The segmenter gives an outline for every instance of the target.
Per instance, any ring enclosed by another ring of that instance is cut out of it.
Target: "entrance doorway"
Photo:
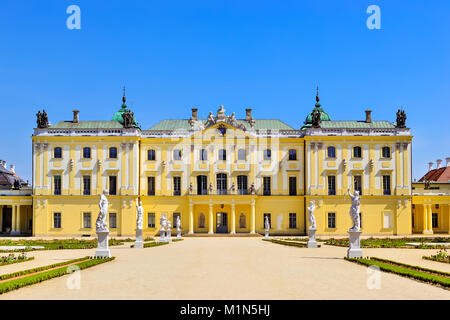
[[[6,232],[7,233],[11,232],[12,222],[12,209],[13,208],[9,207],[4,206],[2,212],[2,232]]]
[[[223,212],[217,212],[216,215],[216,233],[228,233],[228,226],[227,213]]]

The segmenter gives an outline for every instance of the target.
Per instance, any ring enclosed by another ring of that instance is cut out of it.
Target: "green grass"
[[[169,242],[147,242],[149,243],[144,243],[144,248],[159,246],[169,244]]]
[[[8,260],[0,263],[0,266],[8,265],[16,263],[26,262],[27,261],[33,260],[36,258],[32,257],[25,257],[27,258],[20,259]]]
[[[450,288],[450,274],[447,273],[429,269],[416,266],[409,265],[397,262],[390,260],[373,257],[368,258],[352,259],[345,257],[345,260],[368,266],[377,266],[383,271],[393,273],[401,276],[410,278],[424,282],[433,284],[441,286],[446,288]]]
[[[450,259],[448,258],[446,259],[438,258],[434,256],[424,256],[421,258],[428,260],[444,263],[450,263]]]
[[[0,240],[0,246],[26,246],[26,248],[24,249],[4,250],[0,250],[0,252],[25,252],[39,250],[50,250],[73,249],[92,249],[97,247],[97,239],[88,240],[68,239],[39,240],[26,240]],[[122,245],[124,242],[135,241],[131,239],[120,240],[112,238],[114,239],[109,239],[109,246],[113,246]],[[29,247],[32,246],[43,246],[43,249],[34,249]]]
[[[52,270],[36,274],[32,274],[29,276],[17,279],[12,279],[3,283],[0,283],[0,294],[34,284],[57,277],[59,277],[67,274],[67,266],[60,266],[62,267]],[[110,258],[100,259],[89,259],[75,264],[80,270],[94,266],[98,264],[104,263],[115,259],[115,257]],[[66,265],[82,259],[76,259],[69,261],[65,262]],[[50,265],[42,268],[50,269],[55,267],[55,265]],[[40,269],[35,267],[35,269],[26,270],[22,272],[33,270]]]
[[[307,247],[307,243],[299,242],[292,242],[275,239],[261,239],[264,241],[272,242],[272,243],[284,245],[291,246],[293,246],[305,248]],[[317,246],[320,247],[320,245]]]
[[[437,249],[445,247],[443,246],[428,246],[421,244],[417,246],[408,246],[405,244],[410,242],[427,243],[425,242],[434,243],[446,243],[450,242],[450,237],[423,238],[409,238],[405,237],[401,238],[371,238],[365,239],[361,239],[360,242],[362,248],[408,248],[412,249],[416,248],[421,249]],[[348,238],[336,239],[332,238],[325,241],[325,244],[330,245],[347,247],[349,246],[349,242]]]

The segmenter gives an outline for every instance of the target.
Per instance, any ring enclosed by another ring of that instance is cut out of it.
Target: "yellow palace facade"
[[[366,111],[365,119],[360,121],[332,121],[327,113],[322,109],[317,95],[315,108],[307,117],[302,129],[295,129],[277,119],[254,119],[251,109],[246,109],[246,119],[236,119],[234,113],[227,115],[223,106],[205,119],[198,119],[198,109],[193,109],[190,119],[164,120],[147,130],[141,130],[123,97],[123,105],[110,121],[80,121],[78,111],[74,111],[73,119],[50,125],[46,114],[38,114],[38,124],[32,137],[33,149],[33,213],[32,234],[36,236],[72,236],[95,235],[95,221],[99,212],[98,201],[103,190],[108,190],[109,208],[108,226],[113,236],[133,236],[136,223],[136,202],[141,199],[144,210],[144,235],[158,234],[160,215],[166,215],[173,223],[180,215],[183,234],[251,234],[264,232],[264,216],[269,216],[272,235],[307,235],[308,221],[306,208],[311,200],[316,204],[317,235],[344,235],[351,226],[349,213],[350,201],[346,190],[361,192],[361,227],[364,234],[385,235],[412,233],[411,205],[411,134],[404,124],[404,117],[397,112],[397,122],[372,121],[370,111]]]

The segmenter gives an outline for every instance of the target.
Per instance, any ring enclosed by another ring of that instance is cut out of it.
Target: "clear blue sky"
[[[3,0],[0,4],[0,102],[2,113],[0,120],[0,158],[16,164],[19,175],[31,180],[31,137],[37,110],[45,108],[52,123],[71,119],[74,107],[80,109],[80,120],[109,120],[121,105],[122,86],[126,84],[128,101],[143,128],[147,128],[166,118],[188,118],[192,107],[198,107],[201,118],[223,104],[228,113],[235,111],[237,117],[244,117],[246,107],[252,107],[255,118],[278,118],[298,129],[315,103],[315,86],[319,85],[322,105],[334,120],[362,120],[367,107],[373,110],[373,119],[394,121],[397,109],[401,106],[407,111],[407,124],[413,132],[413,178],[419,178],[426,170],[427,162],[450,156],[449,112],[450,90],[450,18],[450,0],[418,1],[336,1],[213,1],[123,1]],[[71,3],[81,7],[81,30],[70,30],[66,28],[67,8]],[[377,4],[381,10],[381,30],[369,30],[366,26],[367,6]]]

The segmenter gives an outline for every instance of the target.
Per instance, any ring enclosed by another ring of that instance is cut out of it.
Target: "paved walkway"
[[[263,241],[259,238],[188,238],[183,241],[168,245],[142,249],[129,249],[129,243],[121,247],[111,247],[111,251],[116,260],[81,271],[81,290],[69,290],[66,285],[68,275],[1,295],[0,299],[179,299],[391,299],[450,299],[450,291],[437,287],[387,273],[381,273],[381,288],[377,290],[368,290],[366,283],[369,275],[366,267],[345,261],[346,248],[330,246],[314,249],[283,246]],[[450,272],[450,265],[421,259],[422,255],[435,253],[437,250],[407,249],[364,249],[364,256],[376,256]],[[35,261],[0,267],[1,274],[36,265],[55,263],[68,258],[75,258],[93,254],[95,250],[34,251]]]

